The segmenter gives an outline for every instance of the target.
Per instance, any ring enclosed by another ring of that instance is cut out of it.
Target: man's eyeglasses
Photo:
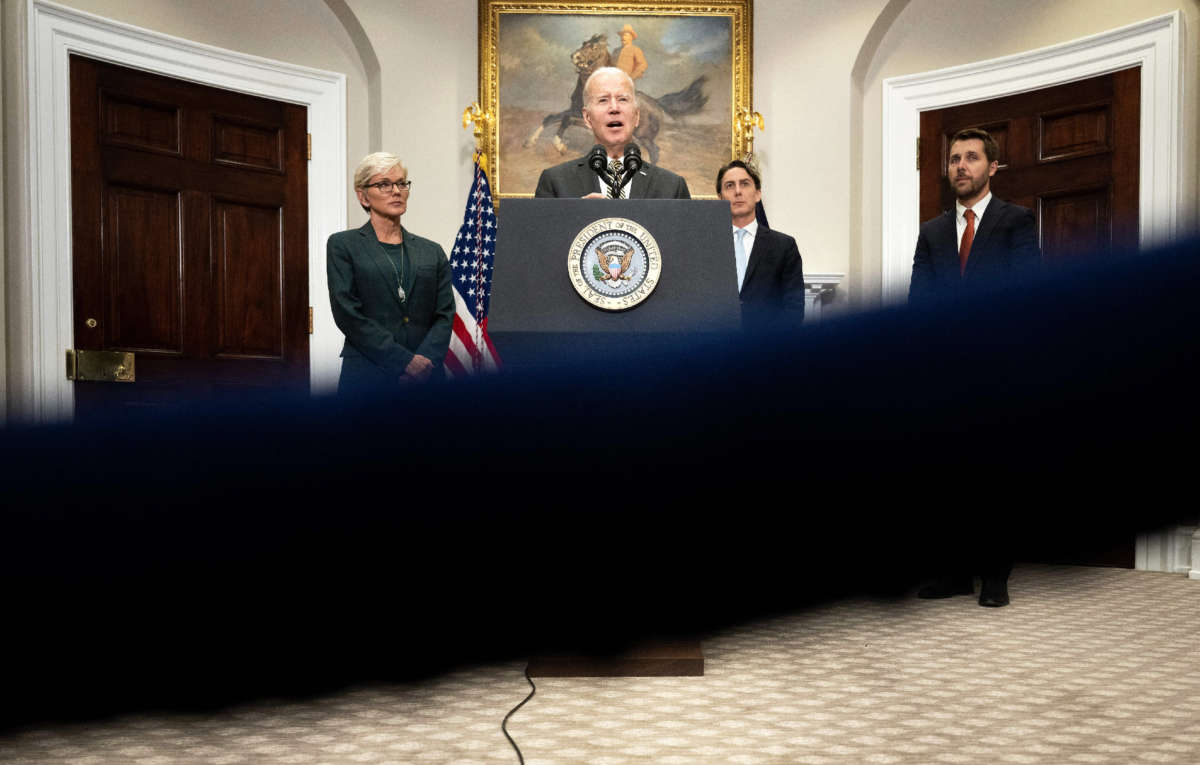
[[[374,188],[383,193],[389,193],[394,189],[401,191],[409,191],[412,185],[412,180],[405,179],[396,181],[382,181],[371,184],[367,184],[367,188]]]

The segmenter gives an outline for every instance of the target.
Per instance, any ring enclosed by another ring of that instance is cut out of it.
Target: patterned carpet
[[[535,679],[538,693],[510,720],[508,728],[530,765],[654,763],[950,763],[1200,763],[1200,584],[1174,575],[1115,569],[1023,565],[1012,574],[1010,608],[984,609],[965,596],[942,601],[846,601],[794,615],[741,626],[705,639],[706,675],[692,678]],[[315,701],[247,705],[204,716],[133,715],[101,722],[25,730],[0,739],[0,762],[140,765],[274,763],[517,763],[517,756],[499,729],[503,716],[529,693],[521,661],[460,671],[425,685],[357,688]]]

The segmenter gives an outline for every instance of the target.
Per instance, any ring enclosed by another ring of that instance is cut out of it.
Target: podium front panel
[[[737,292],[730,209],[727,201],[713,200],[506,199],[498,210],[498,234],[488,326],[502,356],[506,354],[499,336],[520,333],[545,338],[558,334],[649,334],[736,331],[740,326],[740,306]],[[568,254],[575,238],[588,226],[604,218],[628,218],[644,228],[657,242],[661,256],[661,271],[656,289],[639,305],[622,311],[601,310],[583,299],[573,286],[568,271]]]

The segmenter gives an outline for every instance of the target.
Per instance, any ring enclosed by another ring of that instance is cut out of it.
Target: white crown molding
[[[314,311],[314,334],[310,336],[311,379],[314,393],[337,387],[339,335],[323,296],[327,291],[323,246],[328,236],[346,226],[346,76],[209,46],[131,26],[41,0],[29,0],[28,87],[29,143],[26,158],[28,173],[28,252],[15,254],[24,261],[20,279],[9,287],[10,304],[26,308],[34,318],[28,331],[15,338],[12,358],[22,389],[13,407],[22,421],[42,422],[68,420],[74,415],[73,389],[64,374],[64,351],[73,343],[71,235],[69,56],[74,53],[175,78],[307,106],[313,153],[308,170],[309,292]]]
[[[884,302],[901,302],[906,298],[919,225],[919,173],[914,166],[914,149],[919,133],[920,112],[1005,96],[1141,66],[1141,116],[1139,241],[1143,249],[1172,241],[1177,231],[1177,214],[1182,176],[1179,163],[1181,126],[1181,14],[1176,12],[1085,38],[1024,53],[946,69],[885,79],[883,83],[882,128],[883,143],[882,212],[882,285]]]

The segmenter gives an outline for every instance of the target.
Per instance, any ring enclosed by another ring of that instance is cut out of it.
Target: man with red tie
[[[951,140],[948,162],[948,180],[957,197],[956,207],[921,225],[916,247],[908,302],[914,303],[954,294],[967,287],[1014,282],[1038,267],[1041,258],[1034,216],[1030,210],[993,197],[989,182],[998,169],[998,145],[986,131],[972,128],[957,132]]]
[[[1038,267],[1041,259],[1034,215],[1029,209],[992,197],[990,181],[998,169],[998,144],[986,131],[972,128],[957,132],[950,141],[947,178],[957,198],[954,208],[921,225],[915,252],[909,295],[909,304],[917,304],[960,293],[970,288],[1015,283]],[[1011,544],[1001,521],[947,543],[960,548],[944,551],[949,564],[938,579],[921,588],[918,595],[923,598],[941,598],[974,594],[974,574],[981,575],[980,606],[1000,607],[1010,604],[1007,583],[1012,567]],[[964,501],[964,511],[972,513],[969,501]]]

